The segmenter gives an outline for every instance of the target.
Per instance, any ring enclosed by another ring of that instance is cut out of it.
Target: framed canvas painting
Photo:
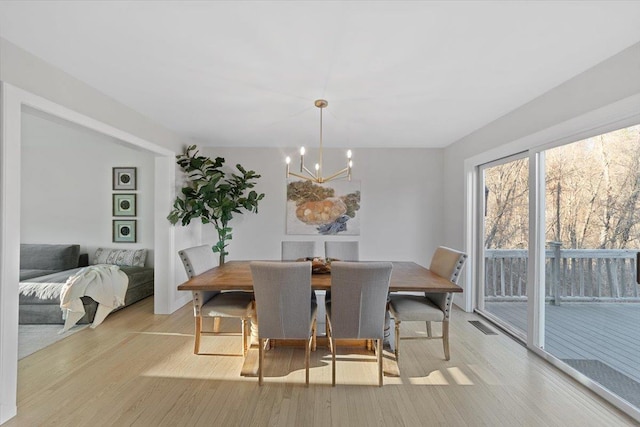
[[[360,181],[334,181],[322,184],[317,184],[307,181],[289,180],[287,184],[287,207],[286,230],[287,234],[324,235],[360,235]]]

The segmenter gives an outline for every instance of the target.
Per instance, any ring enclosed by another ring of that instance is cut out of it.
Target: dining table
[[[228,261],[223,264],[197,275],[178,286],[179,291],[253,291],[253,283],[250,266],[251,261]],[[462,293],[462,288],[443,277],[414,262],[399,261],[393,261],[389,292],[417,292],[440,293]],[[399,372],[394,352],[387,348],[384,353],[384,371],[386,376],[398,376]],[[312,274],[312,290],[331,290],[331,273]],[[241,375],[255,376],[257,369],[255,357],[251,351],[247,354]],[[253,335],[257,331],[252,324]]]
[[[253,282],[250,267],[250,261],[228,261],[223,264],[213,268],[192,278],[178,286],[178,290],[185,291],[217,291],[234,290],[253,291]],[[390,281],[390,292],[421,292],[444,293],[457,293],[462,292],[462,288],[448,280],[432,272],[428,269],[414,262],[400,262],[392,261],[393,266]],[[312,274],[312,290],[331,290],[331,274]]]

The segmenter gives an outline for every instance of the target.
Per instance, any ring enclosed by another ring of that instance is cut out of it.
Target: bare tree
[[[517,248],[526,248],[528,231],[528,159],[520,159],[505,164],[496,166],[485,170],[485,185],[488,192],[486,199],[485,236],[485,248],[502,248],[506,247]]]
[[[546,202],[546,239],[562,242],[565,248],[640,248],[640,124],[545,151]],[[485,248],[526,248],[528,237],[528,159],[522,159],[485,169]]]

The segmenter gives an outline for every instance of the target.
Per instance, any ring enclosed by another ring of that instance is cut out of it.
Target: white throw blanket
[[[26,296],[33,296],[36,298],[45,300],[48,299],[56,299],[60,297],[62,288],[65,283],[52,282],[48,283],[38,282],[19,282],[19,293]]]
[[[97,327],[112,310],[124,304],[124,299],[128,285],[128,277],[117,265],[101,265],[87,266],[68,278],[62,290],[60,304],[65,322],[64,327],[61,333],[66,331],[76,324],[86,313],[80,297],[87,296],[92,298],[99,304],[91,328]]]

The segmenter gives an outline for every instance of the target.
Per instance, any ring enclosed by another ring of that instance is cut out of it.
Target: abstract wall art
[[[287,184],[287,209],[286,230],[287,234],[324,235],[360,235],[360,181],[334,181],[323,184],[317,184],[307,181],[289,180]]]

